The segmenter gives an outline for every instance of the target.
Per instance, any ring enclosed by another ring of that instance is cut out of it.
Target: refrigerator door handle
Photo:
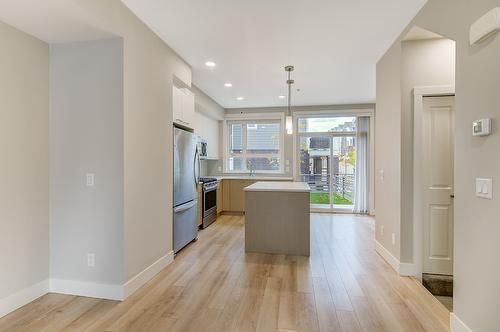
[[[185,211],[190,209],[196,205],[197,204],[197,200],[195,200],[191,202],[181,206],[174,208],[174,212],[177,213]]]
[[[198,168],[200,167],[199,162],[198,154],[198,150],[196,148],[193,164],[193,169],[195,185],[198,185],[199,181],[199,168],[197,172],[197,166]]]

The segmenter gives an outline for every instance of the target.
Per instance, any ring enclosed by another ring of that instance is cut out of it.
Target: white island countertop
[[[244,175],[218,175],[214,176],[207,176],[215,178],[220,181],[221,180],[246,180],[265,181],[293,181],[293,177],[270,176],[252,175],[254,176]]]
[[[248,191],[263,192],[261,191],[270,192],[310,192],[311,190],[308,184],[304,182],[297,182],[269,181],[264,182],[257,182],[245,188],[244,187],[244,191]]]

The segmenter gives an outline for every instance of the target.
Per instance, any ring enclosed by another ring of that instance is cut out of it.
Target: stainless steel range
[[[199,179],[203,183],[202,200],[202,206],[203,212],[202,223],[202,227],[205,228],[215,221],[217,217],[217,179],[213,178],[205,178],[203,177]]]

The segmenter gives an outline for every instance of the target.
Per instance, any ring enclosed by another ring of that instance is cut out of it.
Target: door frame
[[[423,148],[422,143],[423,101],[425,97],[432,97],[455,96],[455,85],[447,85],[445,86],[427,86],[415,87],[413,90],[414,104],[413,149],[413,229],[413,264],[405,264],[405,269],[402,265],[401,275],[406,275],[413,276],[421,280],[423,271],[423,256],[424,246],[423,248],[424,236],[423,231],[424,225],[423,221],[424,197],[425,186],[422,180],[424,176],[423,171],[423,166],[421,163],[422,150]]]
[[[330,116],[335,117],[350,117],[354,116],[357,117],[364,116],[370,118],[369,149],[370,160],[369,161],[369,186],[369,215],[375,216],[375,108],[362,108],[360,109],[341,109],[329,110],[327,109],[315,111],[305,111],[297,110],[293,111],[293,155],[292,172],[294,181],[298,181],[299,177],[298,157],[297,150],[299,137],[298,130],[298,119],[305,117],[326,117]],[[337,209],[333,211],[329,211],[328,209],[322,209],[316,212],[322,212],[352,213],[352,209]],[[317,210],[311,210],[313,213]]]

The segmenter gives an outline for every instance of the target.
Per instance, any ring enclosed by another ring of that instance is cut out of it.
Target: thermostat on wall
[[[473,122],[473,136],[485,136],[490,135],[491,131],[491,120],[489,119],[481,119]]]

